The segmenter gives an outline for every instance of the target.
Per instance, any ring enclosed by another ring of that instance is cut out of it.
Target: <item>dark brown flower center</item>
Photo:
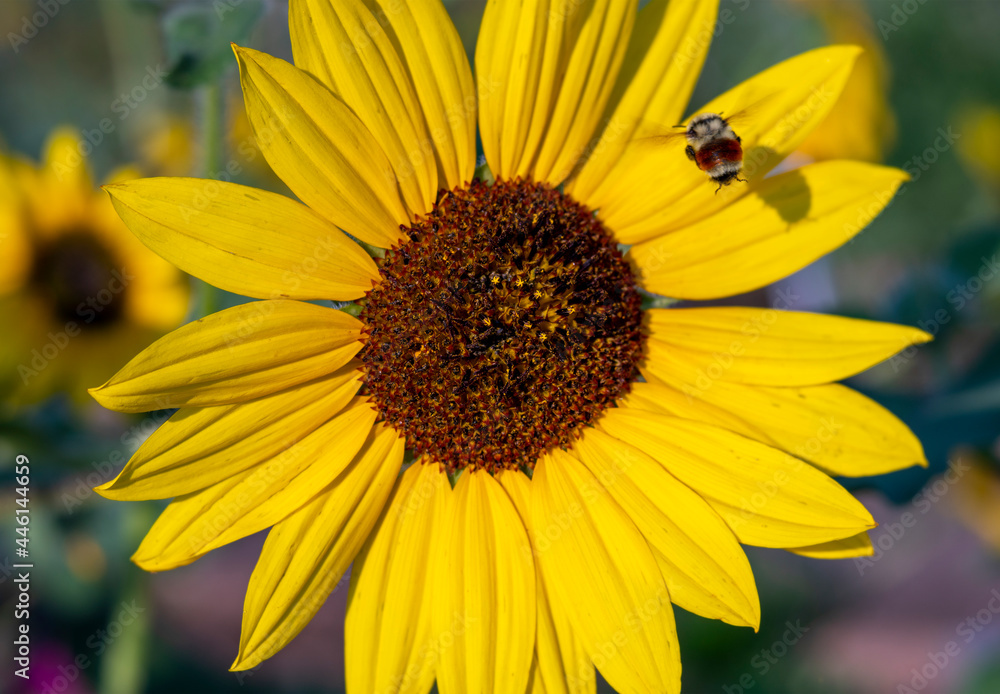
[[[50,299],[55,320],[98,326],[105,326],[115,323],[120,316],[124,305],[124,284],[117,275],[116,264],[110,252],[94,238],[92,232],[80,231],[65,234],[38,248],[32,269],[31,282],[37,291]]]
[[[366,386],[386,420],[404,434],[415,455],[426,455],[453,471],[472,465],[494,471],[502,468],[531,467],[542,452],[570,443],[574,434],[625,392],[636,376],[642,348],[640,299],[630,269],[610,235],[591,212],[553,188],[529,181],[499,181],[490,187],[480,182],[446,193],[433,211],[406,230],[409,237],[380,260],[382,282],[368,293],[361,316],[366,323],[367,343],[362,353]]]

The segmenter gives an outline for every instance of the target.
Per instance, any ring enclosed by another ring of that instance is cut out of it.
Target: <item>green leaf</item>
[[[191,2],[175,6],[163,17],[163,25],[170,68],[166,81],[173,87],[187,89],[215,82],[229,68],[235,64],[230,43],[245,43],[252,29],[263,13],[264,0],[213,0],[209,2]]]

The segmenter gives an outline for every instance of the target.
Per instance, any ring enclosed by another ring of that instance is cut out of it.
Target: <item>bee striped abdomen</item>
[[[736,139],[720,139],[707,144],[698,149],[695,154],[695,159],[698,166],[702,171],[709,172],[718,165],[738,165],[742,164],[743,154],[741,145]],[[724,166],[725,170],[732,167]]]

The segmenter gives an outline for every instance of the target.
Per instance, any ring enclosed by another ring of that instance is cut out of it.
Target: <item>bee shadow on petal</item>
[[[759,169],[757,162],[767,162],[774,153],[772,149],[759,147],[751,150],[745,164],[746,176],[755,189],[755,193],[767,205],[773,208],[789,226],[807,219],[812,205],[812,196],[809,184],[798,169],[781,173],[771,173],[763,180],[758,176],[754,176],[754,169]]]

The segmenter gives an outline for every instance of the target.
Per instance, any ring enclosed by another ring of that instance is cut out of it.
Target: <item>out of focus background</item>
[[[108,502],[90,490],[113,476],[168,413],[126,416],[102,410],[85,395],[159,335],[188,320],[242,301],[171,270],[123,233],[97,185],[133,175],[184,175],[221,178],[286,193],[263,161],[245,121],[230,40],[290,59],[286,1],[270,0],[0,0],[0,457],[3,473],[0,495],[0,688],[5,691],[129,694],[133,692],[338,692],[343,690],[342,624],[347,590],[344,580],[303,634],[279,654],[250,672],[228,673],[238,645],[243,595],[264,536],[251,537],[166,574],[145,575],[128,560],[163,504]],[[886,210],[847,246],[775,286],[737,300],[762,306],[793,295],[794,307],[916,325],[936,335],[933,343],[903,354],[853,380],[851,384],[885,405],[909,424],[924,443],[930,465],[874,479],[846,481],[881,523],[871,534],[877,554],[862,560],[819,561],[776,550],[749,549],[762,601],[763,621],[758,634],[677,611],[686,693],[1000,693],[1000,209],[1000,2],[985,0],[723,0],[715,38],[689,110],[776,62],[820,45],[855,42],[867,49],[833,114],[788,164],[847,157],[900,166],[912,175]],[[32,680],[13,677],[14,614],[18,495],[13,466],[18,454],[29,457]],[[471,57],[485,0],[445,0]],[[124,257],[135,276],[110,273]],[[23,210],[31,210],[31,230],[23,230]]]

